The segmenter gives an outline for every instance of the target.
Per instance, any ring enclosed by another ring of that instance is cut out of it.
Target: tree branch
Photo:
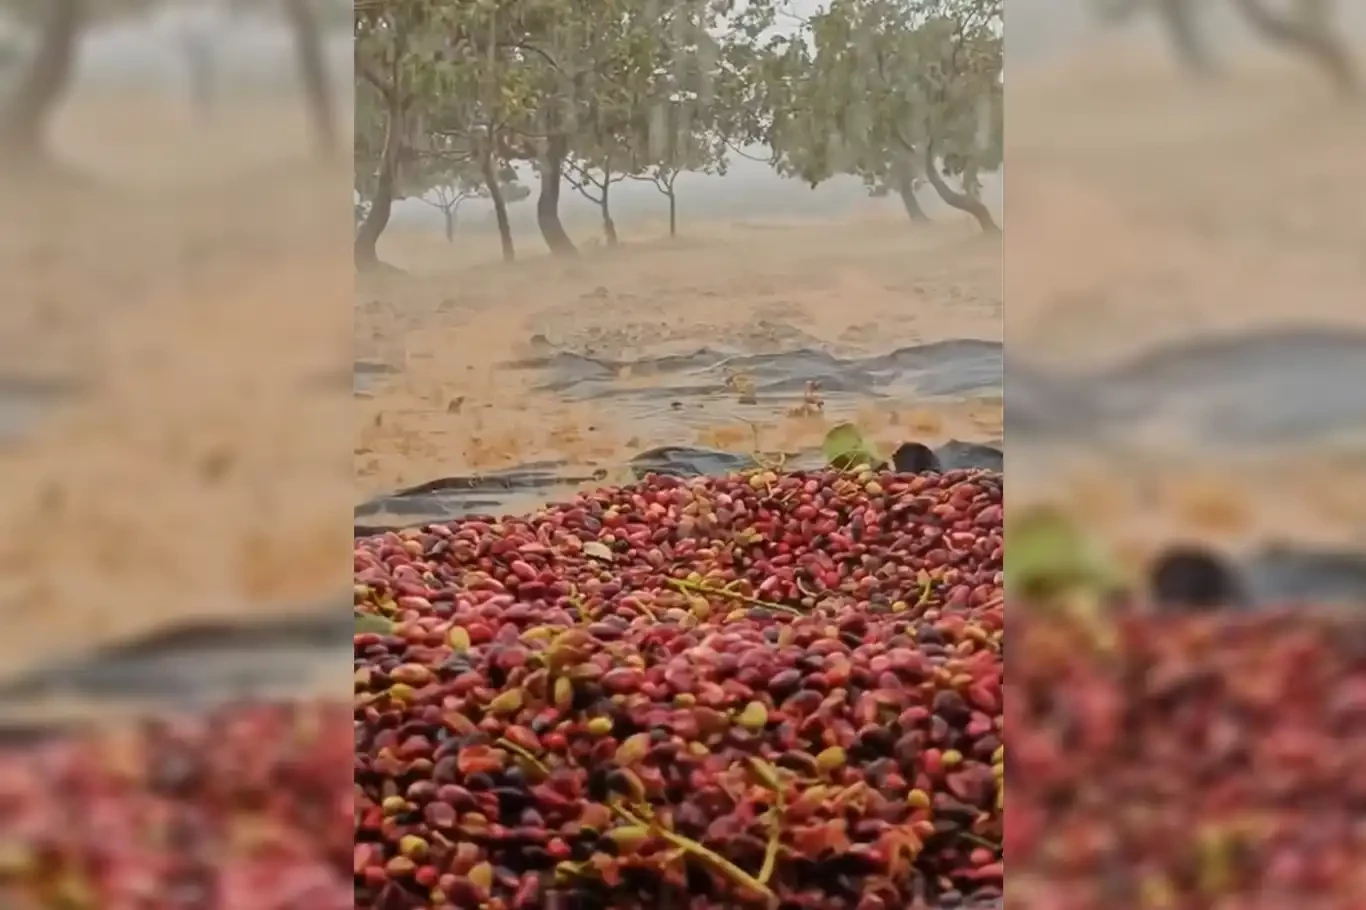
[[[382,79],[363,58],[360,42],[356,42],[354,49],[354,62],[355,72],[380,93],[382,99],[387,103],[392,104],[394,100],[394,89],[385,83]]]
[[[771,153],[768,158],[761,158],[747,154],[734,145],[732,141],[722,136],[721,141],[725,147],[735,154],[741,157],[754,162],[774,166],[777,162],[780,156],[778,153],[770,148]]]

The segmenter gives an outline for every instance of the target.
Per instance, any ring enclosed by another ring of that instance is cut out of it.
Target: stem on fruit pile
[[[773,792],[776,804],[768,811],[769,833],[763,865],[756,880],[766,885],[770,880],[776,867],[776,861],[780,847],[786,809],[784,791],[775,769],[762,759],[751,756],[749,760],[751,768],[767,788]]]
[[[495,742],[499,747],[504,748],[516,754],[532,765],[541,773],[547,777],[550,775],[550,769],[535,756],[527,750],[519,745],[505,738],[500,738]]]
[[[932,592],[933,582],[927,573],[921,578],[921,590],[915,606],[922,607],[928,603]]]
[[[804,616],[803,611],[788,605],[754,598],[725,588],[690,582],[685,579],[667,579],[666,583],[670,586],[684,592],[720,595],[749,605],[781,612],[786,612],[796,616]]]
[[[959,836],[971,843],[994,851],[998,851],[1002,849],[1002,845],[994,842],[970,832],[959,832]]]
[[[638,817],[620,805],[615,803],[611,807],[613,811],[630,824],[648,828],[674,846],[709,864],[737,886],[767,897],[772,906],[776,906],[777,898],[773,891],[766,885],[723,857],[699,843],[667,829],[652,819],[648,821]]]

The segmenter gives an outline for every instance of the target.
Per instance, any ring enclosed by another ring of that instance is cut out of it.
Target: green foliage
[[[859,175],[875,193],[922,180],[928,145],[933,143],[937,165],[974,193],[979,173],[999,167],[1001,155],[1002,0],[834,0],[817,15],[798,16],[781,0],[355,0],[357,193],[368,199],[391,132],[399,143],[397,194],[420,195],[435,187],[476,179],[486,158],[500,168],[520,159],[543,169],[550,147],[564,147],[563,174],[606,210],[608,188],[622,179],[650,180],[673,201],[677,175],[686,171],[724,173],[731,149],[758,143],[769,146],[776,169],[815,184],[839,172]],[[460,174],[437,179],[433,173],[455,168]]]
[[[858,429],[851,423],[841,423],[831,428],[827,433],[822,443],[822,455],[830,466],[841,471],[853,469],[860,466],[871,467],[881,465],[883,461],[872,443],[866,440]]]
[[[1059,511],[1049,507],[1035,507],[1008,518],[1005,531],[1005,548],[1008,555],[1005,566],[1005,582],[1008,593],[1036,600],[1063,598],[1078,594],[1094,598],[1103,598],[1124,589],[1121,575],[1109,558],[1082,529]]]
[[[1000,0],[833,0],[824,11],[810,17],[792,35],[762,36],[731,56],[737,72],[748,73],[755,85],[735,77],[729,90],[736,103],[750,108],[732,119],[740,141],[767,143],[773,150],[776,168],[815,185],[838,173],[856,174],[875,192],[919,181],[927,143],[933,141],[943,171],[961,178],[969,195],[976,192],[979,173],[1000,167],[1002,156],[1002,5]]]
[[[393,622],[381,616],[371,613],[362,613],[357,610],[354,614],[354,634],[371,634],[388,635],[393,633],[395,627]]]

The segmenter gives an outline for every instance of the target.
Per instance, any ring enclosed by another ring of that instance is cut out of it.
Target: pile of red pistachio
[[[1013,649],[1006,700],[1011,743],[1008,778],[1016,782],[1005,844],[1012,868],[1007,906],[1024,910],[1099,910],[1112,907],[1211,908],[1366,907],[1366,641],[1364,621],[1305,609],[1195,616],[1130,613],[1116,617],[1108,642],[1099,647],[1091,630],[1019,609],[1011,628]]]
[[[876,910],[999,903],[1003,881],[1003,711],[1002,480],[984,472],[910,475],[865,471],[784,474],[765,471],[692,481],[653,475],[637,486],[603,489],[522,518],[473,518],[356,541],[356,612],[383,627],[355,635],[355,907],[546,910],[775,907],[784,910]]]
[[[197,717],[153,721],[108,731],[58,737],[43,743],[0,751],[0,906],[22,910],[151,910],[197,908],[220,910],[342,910],[353,905],[350,871],[352,787],[346,756],[353,735],[342,703],[330,705],[240,705]]]

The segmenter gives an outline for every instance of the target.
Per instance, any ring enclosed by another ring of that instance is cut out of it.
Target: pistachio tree
[[[515,0],[506,4],[472,0],[431,0],[439,27],[428,41],[432,51],[421,56],[418,63],[429,86],[419,107],[428,124],[427,131],[449,149],[459,148],[478,164],[498,218],[506,258],[512,258],[511,237],[498,172],[509,163],[520,160],[530,162],[540,179],[536,221],[548,246],[554,253],[571,254],[576,250],[559,220],[560,189],[574,121],[574,94],[584,76],[573,50],[585,36],[582,27],[572,37],[573,26],[588,16],[578,4],[563,0]]]
[[[576,127],[571,137],[565,175],[577,191],[599,207],[606,243],[616,244],[616,232],[609,205],[612,186],[628,178],[648,180],[670,201],[671,235],[676,232],[678,174],[689,169],[711,170],[719,166],[716,143],[708,138],[708,119],[713,100],[710,91],[717,55],[717,40],[712,36],[725,5],[697,0],[624,0],[603,4],[597,14],[585,20],[590,27],[574,59],[587,68],[574,100]]]
[[[360,221],[355,234],[354,256],[357,269],[368,270],[381,266],[376,246],[390,219],[394,202],[402,198],[404,165],[427,151],[425,113],[419,101],[433,97],[439,87],[434,62],[439,62],[457,36],[444,37],[449,11],[439,0],[356,0],[353,30],[353,63],[356,77],[355,168]]]
[[[1358,94],[1361,87],[1359,70],[1351,50],[1334,22],[1335,0],[1294,0],[1279,4],[1264,0],[1230,0],[1235,9],[1265,43],[1307,58],[1323,71],[1340,93],[1350,96]],[[1181,63],[1194,74],[1205,76],[1214,74],[1216,67],[1198,16],[1211,7],[1207,2],[1192,0],[1091,0],[1091,8],[1104,22],[1125,23],[1149,11],[1158,17]]]
[[[698,37],[715,18],[717,5],[698,0],[611,0],[586,4],[553,0],[554,20],[537,33],[526,38],[537,51],[526,59],[539,70],[536,80],[540,88],[532,131],[539,136],[532,159],[542,184],[537,206],[538,222],[549,247],[555,252],[571,253],[574,248],[559,223],[558,206],[561,182],[567,183],[598,208],[606,242],[617,242],[611,210],[611,188],[625,179],[642,174],[650,165],[650,126],[655,110],[669,102],[676,81],[690,76],[686,58],[695,53]]]
[[[1345,96],[1357,96],[1361,89],[1361,78],[1354,56],[1334,22],[1335,0],[1295,0],[1288,11],[1282,11],[1267,0],[1235,0],[1235,7],[1266,43],[1306,57],[1322,70],[1337,90]]]
[[[318,7],[314,0],[281,0],[283,14],[290,27],[300,80],[310,117],[316,147],[321,154],[329,157],[337,151],[340,131],[337,123],[332,94],[332,80],[323,46],[326,12]]]
[[[443,216],[444,232],[447,242],[454,242],[457,217],[462,204],[472,199],[492,199],[495,193],[503,206],[523,200],[530,195],[529,189],[519,182],[517,172],[512,165],[504,163],[496,168],[492,189],[481,167],[482,162],[459,156],[428,155],[417,159],[405,170],[404,185],[410,198],[416,198],[440,212]],[[506,219],[505,207],[500,222],[500,233],[509,262],[516,257],[510,230],[503,236],[501,229]]]
[[[575,70],[569,93],[561,102],[569,120],[567,153],[563,161],[563,178],[578,193],[598,208],[604,239],[609,246],[617,245],[618,237],[610,206],[612,188],[640,169],[642,126],[648,104],[652,104],[658,55],[654,32],[656,25],[643,19],[644,4],[601,4],[601,8],[586,12],[571,27],[581,34],[576,50],[563,57]]]
[[[643,116],[636,119],[633,146],[637,159],[632,178],[650,184],[667,200],[669,237],[677,237],[678,178],[686,172],[721,175],[727,172],[728,147],[724,136],[726,96],[716,90],[721,77],[723,39],[717,39],[721,17],[734,11],[720,3],[677,3],[659,23],[656,51],[649,73]],[[761,8],[761,4],[751,3],[750,8]]]
[[[727,148],[723,135],[709,122],[714,112],[712,108],[693,99],[683,98],[657,105],[651,109],[647,137],[643,144],[645,151],[644,166],[631,176],[634,180],[651,184],[667,200],[669,237],[678,237],[678,179],[684,172],[724,175],[728,169]]]
[[[379,265],[377,242],[388,224],[398,192],[401,159],[405,152],[406,116],[413,99],[413,75],[409,63],[409,51],[422,24],[416,2],[376,2],[357,3],[354,23],[353,62],[356,80],[355,187],[359,200],[357,214],[359,219],[354,242],[354,256],[357,269],[369,270]]]
[[[355,30],[357,191],[365,216],[357,231],[356,260],[361,269],[379,264],[375,245],[386,227],[394,201],[423,183],[421,173],[435,166],[465,168],[477,173],[496,210],[505,259],[514,256],[504,193],[507,182],[501,176],[512,159],[537,157],[538,115],[556,84],[549,76],[552,61],[533,44],[552,27],[556,2],[490,3],[477,0],[356,0]]]
[[[1123,24],[1132,21],[1141,13],[1150,11],[1158,18],[1181,63],[1194,75],[1207,76],[1215,72],[1216,66],[1200,28],[1199,15],[1208,8],[1208,3],[1196,4],[1186,0],[1090,0],[1094,13],[1106,24]]]
[[[18,28],[22,39],[17,47],[6,46],[0,65],[0,155],[10,164],[32,165],[49,164],[45,146],[49,124],[73,83],[80,42],[88,27],[143,14],[169,2],[165,0],[0,0],[0,19]],[[282,13],[293,35],[298,64],[319,150],[329,155],[335,150],[339,132],[331,97],[331,81],[322,47],[322,34],[327,13],[336,9],[336,0],[226,0],[231,4]]]
[[[913,192],[923,178],[948,205],[971,214],[984,231],[999,231],[990,210],[978,199],[982,174],[1000,167],[1003,151],[1002,0],[835,0],[791,33],[771,36],[742,50],[731,71],[752,74],[751,82],[735,76],[729,82],[740,85],[736,123],[743,138],[770,146],[777,169],[815,185],[840,172],[859,176],[875,194],[897,190],[911,218],[923,216]]]
[[[528,162],[538,177],[537,223],[551,252],[571,255],[576,249],[559,219],[561,192],[566,183],[597,204],[609,243],[616,237],[610,209],[612,187],[628,177],[654,180],[666,197],[675,200],[677,175],[687,168],[716,168],[714,144],[678,131],[705,123],[700,111],[716,43],[708,36],[727,4],[698,0],[608,0],[586,4],[563,0],[516,0],[494,3],[471,0],[356,0],[357,132],[357,160],[365,162],[356,179],[365,217],[357,234],[357,262],[377,262],[373,250],[393,201],[413,183],[400,172],[424,169],[433,156],[452,166],[475,165],[499,217],[508,259],[512,254],[499,172],[517,162]]]
[[[6,165],[32,166],[46,163],[46,143],[50,122],[73,80],[80,39],[91,12],[88,0],[12,0],[4,7],[31,37],[31,48],[27,54],[16,52],[15,56],[27,58],[13,65],[13,84],[4,86],[4,95],[0,97],[0,157]]]

